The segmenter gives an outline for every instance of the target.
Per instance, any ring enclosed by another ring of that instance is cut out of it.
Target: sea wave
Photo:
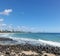
[[[9,36],[9,32],[8,34],[4,33],[0,33],[0,37],[4,37]]]
[[[6,33],[2,34],[0,32],[0,37],[5,37],[10,38],[16,41],[14,44],[16,43],[17,44],[25,43],[23,44],[27,43],[37,45],[48,45],[60,47],[60,42],[49,41],[40,39],[35,39],[29,38],[17,37],[12,37],[13,34],[8,33],[7,35]]]
[[[10,34],[12,33],[0,33],[0,37],[9,37],[13,35],[15,33]]]
[[[27,43],[37,45],[48,45],[53,46],[57,47],[55,46],[60,47],[60,43],[58,42],[49,41],[40,39],[36,39],[26,38],[18,37],[20,38],[14,37],[9,37],[11,38],[19,43]]]

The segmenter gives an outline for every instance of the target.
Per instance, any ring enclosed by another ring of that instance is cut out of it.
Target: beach
[[[45,45],[39,45],[41,46],[34,45],[27,43],[23,44],[18,44],[8,45],[0,44],[0,56],[59,56],[60,54],[60,47],[56,47],[47,45],[43,46]],[[2,40],[3,41],[8,41],[6,40],[13,41],[12,39],[8,38],[2,38],[0,37],[1,40],[0,41]]]
[[[0,56],[60,56],[60,0],[0,0]]]

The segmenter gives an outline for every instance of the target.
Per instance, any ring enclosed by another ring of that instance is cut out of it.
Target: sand
[[[44,55],[51,56],[57,56],[55,54],[47,53],[43,53],[43,55],[41,56],[46,56]]]
[[[27,55],[31,55],[34,54],[32,55],[37,55],[39,54],[33,51],[23,51],[21,52]]]

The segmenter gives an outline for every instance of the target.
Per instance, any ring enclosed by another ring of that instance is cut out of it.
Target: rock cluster
[[[23,44],[25,45],[21,44],[17,44],[19,45],[0,45],[0,56],[43,56],[44,53],[55,54],[53,55],[58,56],[60,55],[60,48],[58,47],[48,46],[50,45],[42,46],[44,45],[37,46],[29,44]],[[34,53],[30,55],[26,55],[25,53],[22,53],[22,51],[29,51],[37,53],[39,55],[34,55]],[[48,56],[49,55],[45,54],[44,56]]]

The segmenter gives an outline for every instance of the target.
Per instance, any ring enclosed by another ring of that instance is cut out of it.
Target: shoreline
[[[11,45],[10,44],[8,45],[4,45],[0,44],[0,54],[2,54],[2,52],[4,56],[6,55],[7,56],[11,55],[9,56],[17,55],[21,55],[24,56],[29,55],[27,56],[31,55],[29,56],[35,56],[33,55],[38,56],[42,55],[41,56],[45,55],[52,56],[56,56],[60,55],[60,47],[56,47],[48,45],[38,45],[40,46],[36,45],[30,44],[28,42],[24,44],[23,43],[19,44],[15,44]],[[12,39],[8,38],[4,38],[0,37],[0,41],[15,41]],[[10,53],[13,52],[13,54]],[[17,52],[18,52],[18,53],[17,54]],[[20,53],[21,54],[19,54],[19,53]],[[1,56],[2,55],[0,55],[0,56]]]
[[[45,45],[48,45],[48,46],[53,46],[53,47],[60,47],[60,43],[59,42],[47,41],[46,40],[41,40],[39,39],[39,40],[36,40],[36,39],[27,39],[27,38],[12,38],[10,37],[9,39],[8,37],[0,37],[0,41],[1,43],[0,44],[3,42],[5,45],[7,40],[7,46],[9,44],[9,45],[12,44],[13,45],[13,44],[19,44],[19,43],[21,44],[22,42],[24,45],[25,43],[32,44],[32,45],[36,45],[39,46],[39,45],[44,45],[45,46]],[[5,40],[5,43],[4,43]],[[1,42],[1,41],[3,41]]]
[[[2,44],[0,44],[0,53],[3,53],[4,55],[8,55],[9,56],[9,55],[12,56],[11,52],[12,52],[12,49],[13,51],[16,55],[19,55],[19,54],[17,54],[16,52],[21,53],[20,55],[23,55],[24,56],[24,55],[28,55],[28,56],[33,54],[33,56],[35,55],[36,56],[37,55],[37,56],[40,56],[40,55],[42,56],[45,55],[45,54],[49,56],[53,55],[52,56],[57,56],[57,55],[60,55],[60,47],[54,47],[54,46],[50,46],[50,45],[39,45],[39,46],[38,45],[33,45],[33,44],[25,43],[25,44],[22,43],[21,44],[13,44],[13,45],[2,45]],[[0,37],[0,41],[13,41],[12,39],[9,38],[2,38],[2,37]],[[6,53],[9,53],[9,54],[6,54]],[[23,55],[23,54],[25,54]],[[3,52],[4,52],[4,53]],[[1,55],[0,56],[1,56]]]

